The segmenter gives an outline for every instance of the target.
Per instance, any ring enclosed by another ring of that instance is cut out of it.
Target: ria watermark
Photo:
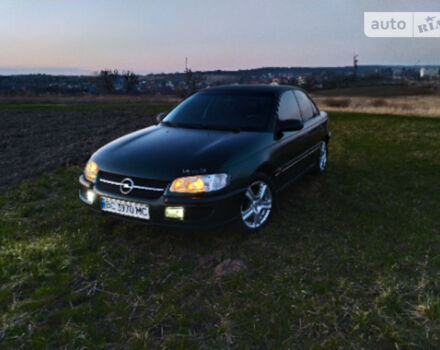
[[[367,37],[404,37],[409,38],[440,37],[440,12],[364,12],[364,32]]]

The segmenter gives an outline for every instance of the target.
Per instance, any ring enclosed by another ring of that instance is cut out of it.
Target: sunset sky
[[[0,0],[0,74],[39,72],[69,74],[91,73],[103,68],[129,69],[139,73],[183,71],[186,55],[193,70],[240,69],[268,66],[333,66],[350,65],[354,53],[360,54],[360,64],[440,64],[440,38],[425,39],[403,38],[380,39],[365,37],[363,30],[363,11],[440,11],[440,2],[436,0],[321,0],[317,1],[305,0],[136,0],[70,0],[37,1],[31,0]]]

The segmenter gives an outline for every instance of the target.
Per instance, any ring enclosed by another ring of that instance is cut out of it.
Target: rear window
[[[299,106],[301,111],[302,117],[304,121],[305,122],[311,119],[315,116],[316,112],[315,108],[314,108],[313,104],[309,98],[304,92],[297,90],[295,92],[296,98],[297,96]]]

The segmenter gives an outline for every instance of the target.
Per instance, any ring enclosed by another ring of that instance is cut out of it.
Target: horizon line
[[[116,70],[121,73],[124,72],[129,71],[141,76],[144,75],[157,75],[184,74],[184,71],[148,71],[142,70],[118,69],[105,68],[98,70],[64,67],[60,68],[54,67],[40,67],[36,68],[26,67],[0,67],[0,76],[40,75],[63,76],[92,76],[97,74],[102,70]],[[231,69],[192,70],[192,72],[207,73],[211,73],[220,71],[225,72],[237,72],[264,69],[308,69],[343,68],[354,67],[351,65],[344,65],[324,66],[315,65],[311,66],[261,66],[249,68]],[[421,67],[440,67],[440,64],[425,64],[427,65],[418,64],[359,64],[358,67]],[[9,73],[4,73],[1,71],[12,71]]]

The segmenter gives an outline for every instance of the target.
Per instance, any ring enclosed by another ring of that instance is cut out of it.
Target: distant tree
[[[359,55],[355,54],[353,57],[353,80],[355,80],[356,82],[358,75],[358,66],[359,58],[358,60]]]
[[[297,85],[298,83],[297,79],[294,77],[289,77],[291,78],[281,80],[280,83],[280,85]]]
[[[393,75],[392,69],[388,67],[389,68],[381,69],[380,73],[382,78],[386,80],[392,79],[392,75]]]
[[[185,70],[185,81],[187,89],[187,95],[191,95],[198,91],[198,87],[202,83],[203,79],[203,78],[201,74],[193,73],[191,69],[187,68]]]
[[[119,73],[116,69],[112,71],[107,69],[105,70],[101,70],[98,75],[97,78],[97,86],[100,93],[113,93],[115,89],[114,84],[117,78],[118,78]]]
[[[189,96],[195,92],[196,88],[195,84],[194,77],[192,70],[188,68],[186,68],[185,71],[185,80]]]
[[[130,71],[127,71],[123,73],[124,85],[124,90],[126,93],[135,92],[136,90],[136,88],[139,82],[139,80],[138,76],[134,73]]]

